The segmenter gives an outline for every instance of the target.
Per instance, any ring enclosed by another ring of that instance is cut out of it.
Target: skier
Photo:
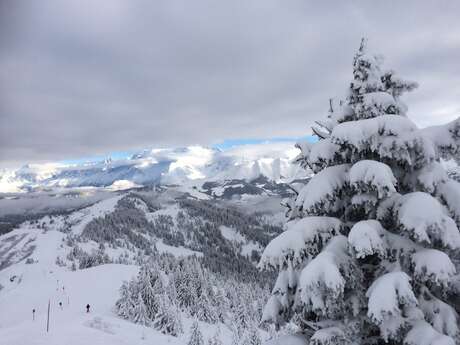
[[[90,309],[90,305],[88,304],[86,305],[87,313],[89,313]]]
[[[33,322],[35,319],[35,309],[32,310],[33,316]]]
[[[59,302],[59,306],[62,311],[62,302]]]

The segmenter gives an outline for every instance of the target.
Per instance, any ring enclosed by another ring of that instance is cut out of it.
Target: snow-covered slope
[[[263,245],[261,241],[268,241],[267,231],[275,231],[275,228],[264,228],[251,216],[246,216],[231,208],[223,209],[222,216],[215,207],[219,201],[208,202],[206,194],[196,191],[195,197],[174,187],[162,187],[158,189],[136,192],[105,192],[103,198],[89,206],[78,207],[63,214],[46,215],[19,224],[17,228],[0,236],[0,344],[16,345],[29,344],[116,344],[186,344],[189,336],[188,331],[193,320],[184,314],[183,320],[185,332],[178,337],[164,335],[152,328],[143,327],[117,317],[114,311],[115,302],[119,297],[119,289],[123,281],[128,280],[137,274],[139,268],[135,265],[140,249],[156,248],[160,253],[169,253],[176,257],[202,257],[209,252],[197,235],[205,229],[215,232],[214,236],[205,234],[219,243],[220,250],[225,247],[234,252],[231,256],[235,259],[244,260],[251,266],[253,251],[261,253]],[[94,255],[102,250],[109,260],[88,268],[82,266],[82,258]],[[218,326],[201,322],[201,327],[205,340],[215,334]],[[108,242],[102,248],[97,233],[103,226],[105,235],[113,234],[114,241]],[[230,344],[232,333],[226,325],[220,325],[223,344]],[[50,332],[46,333],[46,321],[48,302],[50,302]],[[124,223],[130,223],[126,231],[132,231],[128,237],[120,233]],[[212,218],[216,225],[202,227]],[[91,306],[91,313],[85,313],[85,307],[88,302]],[[143,243],[135,242],[139,233],[143,239]],[[14,202],[18,206],[18,200],[4,200],[3,203]],[[21,195],[27,199],[33,193]],[[140,222],[144,217],[149,224]],[[181,236],[170,236],[182,232]],[[34,320],[32,309],[36,310]],[[227,202],[221,201],[223,208]]]
[[[157,149],[147,150],[133,155],[127,159],[114,160],[108,159],[103,161],[69,165],[56,163],[27,165],[17,170],[3,170],[0,174],[0,193],[8,193],[55,187],[80,187],[84,186],[103,187],[109,187],[113,189],[124,189],[139,185],[164,184],[182,184],[190,182],[223,180],[230,179],[252,179],[262,175],[274,181],[287,180],[299,177],[300,171],[291,161],[298,153],[293,143],[245,145],[223,151],[199,146],[171,149]]]

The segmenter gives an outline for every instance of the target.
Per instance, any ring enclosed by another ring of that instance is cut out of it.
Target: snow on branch
[[[268,244],[263,253],[259,264],[259,268],[282,268],[290,261],[294,266],[302,263],[304,259],[317,254],[330,239],[340,233],[343,227],[342,222],[336,218],[328,217],[308,217],[297,221],[294,221],[288,224],[288,229],[275,238]]]
[[[348,279],[352,279],[353,275],[353,266],[348,251],[347,238],[342,235],[338,235],[331,240],[321,253],[316,256],[302,271],[299,280],[299,291],[301,300],[306,311],[312,311],[318,315],[331,316],[342,310],[344,289]]]
[[[277,297],[278,296],[272,295],[268,300],[263,310],[262,315],[261,321],[264,322],[272,322],[276,324],[280,323],[282,321],[280,316],[281,312],[283,309],[283,307]]]
[[[400,106],[396,100],[390,93],[381,91],[375,92],[370,92],[363,95],[363,102],[356,106],[356,111],[360,116],[360,118],[371,118],[376,117],[385,113],[388,114],[405,114],[405,108]]]
[[[301,207],[306,214],[317,215],[321,215],[336,211],[337,203],[336,203],[339,192],[347,185],[348,177],[349,165],[345,164],[343,165],[332,166],[323,170],[314,176],[304,188],[300,191],[296,201],[296,206]]]
[[[410,237],[415,239],[418,242],[439,245],[453,249],[460,249],[460,233],[453,219],[446,215],[446,211],[437,199],[426,193],[422,192],[414,192],[402,196],[398,202],[396,211],[399,224],[403,230],[408,232]]]
[[[420,307],[424,313],[427,321],[431,324],[436,331],[453,337],[457,335],[459,331],[458,326],[458,315],[454,308],[446,303],[437,298],[430,293],[426,293],[428,294],[427,298],[422,297],[419,301],[420,303]]]
[[[446,205],[452,217],[456,222],[458,227],[460,224],[460,184],[456,181],[452,180],[448,180],[448,181],[439,185],[437,190],[437,194]]]
[[[331,142],[330,138],[326,138],[328,139],[321,140],[316,143],[312,145],[308,153],[307,160],[307,164],[314,172],[318,172],[328,166],[343,162],[344,160],[340,153],[340,146]]]
[[[373,282],[366,294],[368,298],[368,316],[372,322],[379,326],[383,339],[386,341],[397,338],[400,332],[406,325],[409,320],[405,316],[404,310],[417,306],[417,300],[412,290],[410,283],[410,278],[405,272],[392,272],[383,275]]]
[[[353,226],[348,236],[348,240],[349,244],[357,258],[363,258],[369,255],[377,254],[382,257],[386,256],[387,245],[384,238],[386,231],[377,220],[367,220],[365,221],[360,221]]]
[[[396,192],[395,186],[397,182],[390,167],[383,163],[371,160],[363,160],[354,164],[350,169],[349,176],[351,186],[356,190],[362,193],[366,193],[376,191],[379,198],[383,198]]]
[[[338,125],[333,129],[331,136],[332,142],[341,145],[350,145],[360,149],[367,147],[380,136],[400,136],[404,133],[416,131],[417,129],[416,125],[411,121],[405,117],[389,115],[385,115],[374,118],[357,121],[345,122]]]
[[[432,162],[432,163],[424,166],[418,171],[416,176],[418,185],[425,191],[429,193],[434,193],[438,185],[439,185],[448,181],[448,177],[442,165],[438,162]]]
[[[450,282],[452,277],[457,273],[454,265],[447,254],[435,249],[423,249],[413,254],[411,259],[416,279],[423,283],[430,282],[439,286],[447,287]]]
[[[309,344],[312,345],[332,345],[341,344],[345,339],[345,335],[344,331],[340,328],[336,326],[331,327],[323,328],[316,331],[310,339]]]
[[[455,345],[455,341],[450,337],[442,334],[436,331],[430,324],[422,320],[418,320],[420,321],[415,322],[411,330],[409,331],[404,339],[404,344],[407,345]]]
[[[333,131],[330,138],[331,142],[340,146],[342,156],[345,152],[350,162],[371,157],[375,157],[379,160],[397,162],[402,165],[412,166],[416,168],[420,168],[436,159],[436,152],[433,143],[422,133],[417,128],[411,121],[404,117],[392,115],[385,115],[374,118],[342,123],[336,126]]]
[[[457,119],[447,124],[443,125],[428,127],[422,130],[423,134],[429,138],[433,142],[437,148],[438,152],[443,158],[447,159],[454,158],[458,163],[460,160],[460,118]]]
[[[272,290],[272,295],[276,295],[279,301],[284,308],[287,308],[291,301],[289,292],[294,291],[297,286],[298,280],[298,270],[294,270],[291,262],[287,262],[287,269],[281,270],[278,275],[278,277]]]

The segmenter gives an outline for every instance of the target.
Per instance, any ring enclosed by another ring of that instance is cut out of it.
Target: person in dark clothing
[[[32,310],[33,316],[33,320],[35,320],[35,309]]]
[[[59,306],[62,311],[62,302],[59,302]]]
[[[89,313],[90,309],[90,305],[88,304],[86,305],[87,313]]]

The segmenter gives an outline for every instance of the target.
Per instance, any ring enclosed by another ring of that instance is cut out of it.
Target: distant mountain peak
[[[193,146],[174,148],[147,149],[134,154],[128,158],[115,160],[110,157],[98,162],[74,164],[70,165],[54,164],[28,164],[17,170],[6,170],[0,173],[0,192],[19,192],[59,186],[60,188],[71,187],[108,187],[120,180],[134,185],[169,184],[189,184],[197,182],[233,180],[231,179],[251,180],[263,177],[273,181],[282,181],[298,178],[304,172],[291,162],[298,152],[292,143],[278,143],[276,144],[258,144],[246,145],[226,150],[222,150],[201,146]]]

